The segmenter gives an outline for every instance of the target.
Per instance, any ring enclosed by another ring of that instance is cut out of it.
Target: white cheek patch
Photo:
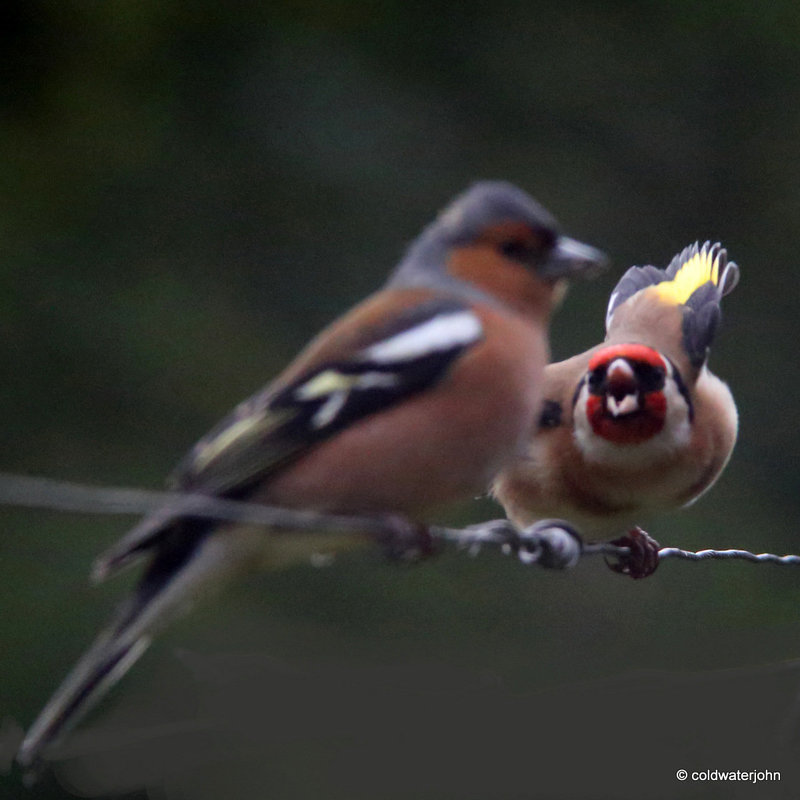
[[[664,390],[667,402],[667,411],[663,429],[646,441],[626,444],[612,442],[595,433],[588,418],[586,410],[589,391],[585,383],[579,392],[574,409],[574,427],[573,434],[577,447],[587,461],[602,464],[611,464],[628,469],[637,469],[671,456],[678,450],[688,445],[692,433],[688,405],[671,377],[671,371],[668,364],[668,377]],[[619,406],[625,406],[631,395],[619,401]],[[609,398],[609,411],[611,404],[613,398]]]
[[[573,434],[579,449],[587,459],[590,459],[594,442],[600,442],[601,439],[595,435],[588,418],[587,411],[587,404],[589,391],[587,383],[584,380],[574,404],[573,414],[574,418],[573,427]]]

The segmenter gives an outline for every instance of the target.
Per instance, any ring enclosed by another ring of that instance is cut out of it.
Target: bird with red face
[[[606,341],[583,353],[545,368],[545,405],[526,455],[504,470],[493,485],[493,492],[515,524],[523,528],[545,518],[564,518],[586,536],[604,538],[631,529],[621,543],[642,549],[642,531],[635,527],[646,513],[680,508],[693,502],[716,481],[729,459],[737,437],[738,421],[735,403],[728,387],[707,368],[709,351],[720,320],[720,300],[735,288],[740,272],[719,243],[688,246],[664,270],[651,266],[629,268],[611,294],[606,314]],[[630,573],[642,578],[656,567],[651,547],[649,562]]]

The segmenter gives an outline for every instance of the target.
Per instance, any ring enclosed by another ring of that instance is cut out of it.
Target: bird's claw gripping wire
[[[627,549],[627,553],[620,553],[610,557],[606,555],[605,560],[610,569],[616,572],[627,575],[634,579],[641,579],[649,576],[657,569],[660,559],[659,552],[660,544],[641,528],[636,526],[625,535],[609,543],[614,546]]]
[[[414,563],[439,554],[443,548],[443,543],[433,535],[430,527],[413,521],[399,514],[386,514],[379,518],[385,529],[375,536],[387,559],[396,562]]]

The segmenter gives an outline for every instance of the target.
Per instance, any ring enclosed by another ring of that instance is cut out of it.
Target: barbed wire
[[[337,515],[230,500],[194,493],[149,490],[125,487],[102,487],[40,477],[0,472],[0,506],[13,506],[62,512],[138,516],[168,510],[168,518],[195,517],[260,525],[270,529],[267,533],[313,530],[323,532],[359,532],[385,543],[398,535],[398,518],[390,515],[378,516]],[[516,556],[524,563],[559,569],[571,568],[584,556],[602,555],[607,559],[624,560],[631,556],[631,547],[609,542],[584,543],[574,528],[565,520],[543,520],[521,531],[508,520],[497,519],[459,529],[432,525],[424,530],[437,549],[448,545],[475,555],[485,548]],[[692,561],[719,560],[744,560],[750,562],[800,566],[800,555],[790,554],[755,553],[741,549],[706,549],[694,551],[673,547],[662,547],[657,550],[658,561],[671,558]],[[417,549],[417,544],[410,538],[407,543],[410,554]]]
[[[779,555],[765,552],[757,554],[746,550],[738,549],[726,549],[722,550],[708,549],[697,551],[689,551],[673,547],[667,547],[659,549],[659,558],[677,558],[685,560],[696,561],[716,559],[720,560],[729,559],[738,559],[753,562],[764,562],[787,565],[800,564],[800,555],[789,554]]]

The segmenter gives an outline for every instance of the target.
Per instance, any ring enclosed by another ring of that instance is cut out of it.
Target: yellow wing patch
[[[315,399],[338,392],[349,391],[357,384],[361,376],[357,374],[348,375],[334,369],[327,369],[300,386],[296,392],[297,396],[303,400]]]
[[[716,247],[710,248],[705,246],[697,252],[692,254],[680,268],[671,280],[661,282],[652,287],[651,291],[655,292],[663,301],[677,305],[685,304],[689,299],[694,291],[709,281],[718,286],[720,275],[720,255],[725,252]]]

